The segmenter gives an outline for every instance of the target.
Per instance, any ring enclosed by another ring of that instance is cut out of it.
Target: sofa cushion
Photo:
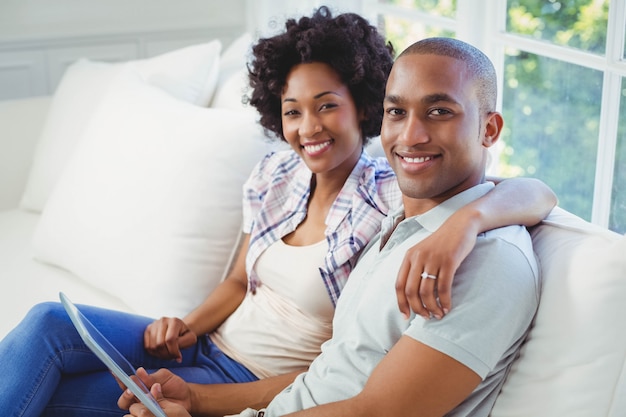
[[[218,40],[209,43],[192,46],[147,59],[115,64],[80,60],[69,66],[56,91],[42,132],[37,145],[27,185],[21,200],[20,207],[34,211],[41,211],[91,117],[117,74],[128,66],[133,66],[147,82],[166,91],[179,99],[198,105],[206,106],[214,93],[218,75],[221,44]]]
[[[540,261],[543,278],[542,296],[535,322],[518,360],[514,364],[494,407],[491,417],[618,416],[612,410],[624,410],[624,404],[617,408],[617,402],[624,402],[623,391],[620,395],[614,388],[626,383],[624,364],[626,360],[626,333],[615,325],[626,321],[626,238],[592,225],[558,208],[543,223],[532,231],[533,242]]]
[[[108,308],[127,311],[132,311],[131,307],[124,304],[118,298],[97,289],[66,270],[34,261],[31,242],[33,233],[40,217],[39,213],[28,212],[20,209],[0,211],[0,260],[2,291],[0,291],[0,312],[2,316],[0,323],[0,340],[14,327],[15,327],[33,305],[45,301],[58,301],[58,294],[61,289],[73,295],[83,303]]]
[[[141,314],[152,316],[167,315],[182,316],[198,305],[220,280],[240,228],[242,186],[253,166],[271,148],[254,115],[248,112],[197,107],[174,98],[142,81],[133,71],[126,71],[117,78],[90,122],[80,143],[43,212],[34,240],[35,255],[41,260],[67,269],[93,285],[119,297]]]

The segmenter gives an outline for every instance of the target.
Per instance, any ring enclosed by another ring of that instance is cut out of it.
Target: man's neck
[[[451,198],[467,190],[484,182],[484,174],[480,181],[469,181],[454,188],[445,193],[429,198],[413,198],[403,194],[402,199],[406,218],[407,218],[423,214]]]

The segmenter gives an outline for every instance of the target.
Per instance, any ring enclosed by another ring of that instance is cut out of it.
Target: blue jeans
[[[126,414],[117,407],[117,400],[121,394],[120,387],[101,361],[89,350],[76,331],[61,303],[43,303],[33,307],[20,324],[0,342],[0,415],[10,417],[65,416],[119,417]],[[172,360],[162,360],[148,354],[143,348],[143,332],[152,319],[115,311],[86,306],[78,307],[102,334],[136,367],[142,366],[149,371],[166,367],[188,382],[205,384],[247,382],[258,379],[243,366],[225,355],[205,336],[199,337],[196,345],[182,351],[183,359],[182,364]]]

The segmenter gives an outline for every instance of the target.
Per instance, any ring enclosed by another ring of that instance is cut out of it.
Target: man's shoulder
[[[497,241],[506,242],[509,246],[511,251],[515,246],[527,256],[534,258],[534,254],[532,244],[532,240],[527,228],[521,225],[511,225],[509,226],[501,227],[482,233],[478,236],[477,242],[482,241],[486,243]]]
[[[481,258],[482,261],[487,261],[494,271],[507,272],[507,275],[526,275],[533,278],[533,280],[538,286],[539,280],[539,269],[536,257],[533,248],[531,236],[525,226],[517,225],[512,225],[491,230],[481,234],[478,236],[475,248],[468,258],[472,259]]]

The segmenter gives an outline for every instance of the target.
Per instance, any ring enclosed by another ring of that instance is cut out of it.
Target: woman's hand
[[[189,417],[190,415],[188,411],[191,407],[191,397],[189,389],[184,380],[166,369],[162,369],[150,375],[142,368],[137,369],[137,377],[149,388],[151,393],[159,403],[168,417]],[[131,391],[126,389],[118,399],[118,406],[122,409],[128,409],[131,416],[154,416],[143,404],[141,404]]]
[[[431,317],[442,318],[452,308],[451,299],[451,289],[454,276],[459,266],[471,251],[475,245],[478,232],[471,222],[461,216],[453,215],[434,233],[408,250],[400,268],[396,283],[396,291],[399,308],[403,315],[408,318],[411,311],[427,319]]]
[[[164,359],[174,359],[178,362],[182,362],[182,356],[181,349],[194,345],[197,340],[197,335],[191,331],[185,322],[178,318],[170,318],[164,317],[148,325],[144,333],[144,348],[152,355]]]

